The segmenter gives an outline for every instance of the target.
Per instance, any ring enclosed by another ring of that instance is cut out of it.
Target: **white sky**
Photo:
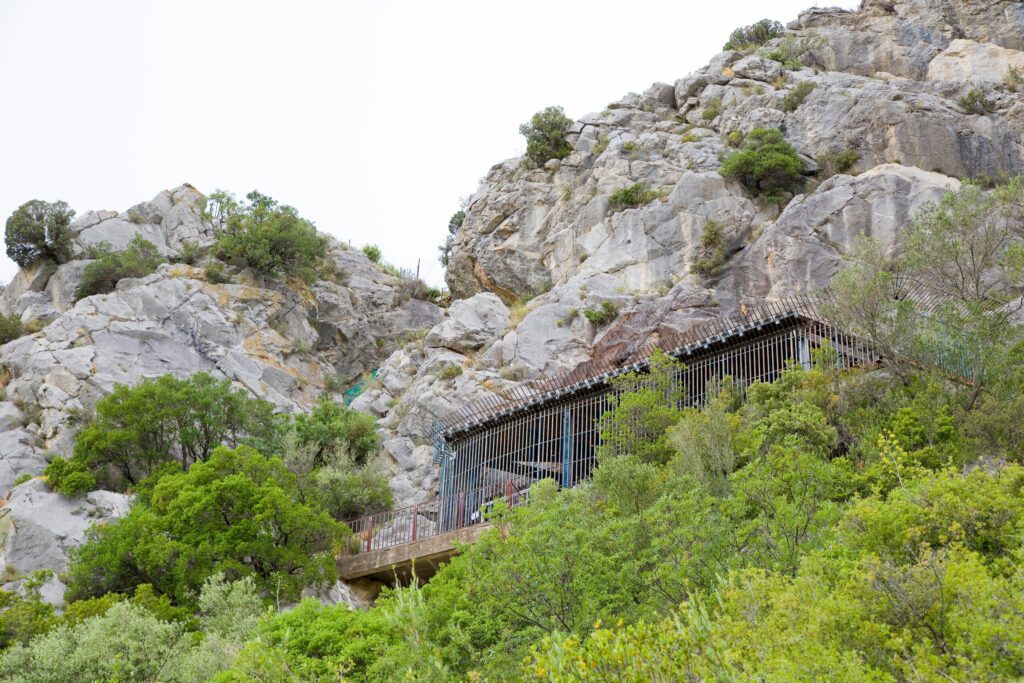
[[[421,257],[423,278],[435,285],[444,277],[435,249],[445,236],[448,219],[493,164],[521,153],[525,146],[517,127],[539,109],[558,103],[574,119],[657,80],[672,82],[708,62],[735,28],[767,16],[787,23],[812,0],[618,1],[520,0],[516,2],[395,0],[330,1],[195,0],[0,0],[0,221],[27,199],[66,200],[79,212],[104,208],[121,210],[187,181],[206,193],[223,188],[242,195],[254,188],[292,205],[324,231],[357,245],[379,243],[387,261],[412,270]],[[0,280],[7,282],[17,268],[1,255]],[[834,0],[831,4],[854,8],[857,0]]]

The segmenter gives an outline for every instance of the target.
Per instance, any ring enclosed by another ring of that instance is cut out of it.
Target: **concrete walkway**
[[[338,572],[341,579],[371,578],[392,585],[398,584],[407,585],[414,574],[421,583],[433,576],[441,565],[457,554],[457,544],[463,545],[475,543],[483,532],[491,528],[491,524],[478,524],[418,541],[353,555],[343,556],[338,560]]]

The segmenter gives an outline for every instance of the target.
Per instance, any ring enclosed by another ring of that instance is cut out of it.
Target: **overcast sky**
[[[787,23],[809,4],[808,0],[717,0],[713,2],[518,0],[514,2],[397,0],[327,1],[0,0],[0,218],[28,199],[65,200],[79,212],[104,208],[121,210],[186,181],[205,192],[226,188],[241,195],[254,188],[296,207],[320,229],[355,245],[378,243],[388,261],[411,270],[421,258],[424,279],[438,284],[443,276],[435,248],[445,237],[448,219],[493,164],[524,151],[518,125],[539,109],[557,103],[575,118],[658,81],[672,82],[706,63],[735,27],[767,16]],[[8,281],[16,267],[2,256],[0,280]],[[829,2],[852,9],[857,0]]]

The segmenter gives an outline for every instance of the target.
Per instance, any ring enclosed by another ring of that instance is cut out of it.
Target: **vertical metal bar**
[[[562,486],[566,488],[572,486],[571,475],[571,457],[572,453],[571,442],[571,434],[572,430],[569,406],[563,406],[562,417]]]

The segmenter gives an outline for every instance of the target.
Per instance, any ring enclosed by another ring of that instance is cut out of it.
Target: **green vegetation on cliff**
[[[280,424],[264,442],[270,459],[244,444],[181,460],[165,456],[135,488],[139,499],[128,517],[94,530],[68,569],[72,597],[89,597],[58,617],[40,603],[37,581],[20,596],[0,594],[7,624],[0,673],[12,680],[145,680],[564,681],[736,680],[807,681],[1013,680],[1024,676],[1024,370],[1024,334],[1011,322],[1018,305],[1024,187],[1017,180],[986,194],[969,184],[919,213],[909,232],[907,256],[894,260],[869,239],[860,243],[854,264],[835,279],[830,319],[876,345],[880,365],[840,371],[827,343],[806,368],[795,364],[774,381],[740,390],[726,377],[704,407],[678,409],[668,379],[676,361],[657,355],[650,374],[621,377],[622,393],[601,419],[603,443],[592,482],[567,491],[548,479],[532,486],[529,505],[509,510],[500,501],[488,512],[494,526],[425,585],[387,590],[368,612],[303,602],[290,612],[264,614],[262,605],[297,599],[301,589],[331,578],[330,550],[346,538],[314,475],[328,468],[359,468],[372,451],[368,426],[327,401],[306,417]],[[900,295],[914,279],[947,293],[947,302],[920,316]],[[334,499],[373,507],[344,487],[363,486],[351,478]],[[943,361],[943,368],[906,362],[909,352]]]

